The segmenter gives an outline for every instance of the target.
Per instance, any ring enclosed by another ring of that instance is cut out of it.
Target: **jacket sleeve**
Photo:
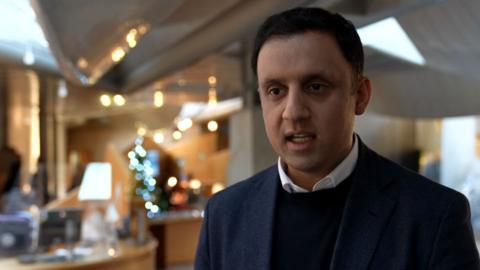
[[[433,250],[428,269],[435,270],[455,270],[459,269],[466,270],[480,270],[480,263],[479,256],[472,230],[471,224],[469,203],[464,196],[460,196],[452,202],[443,216],[439,226],[435,241],[433,245]]]
[[[209,238],[208,234],[209,234],[208,226],[209,216],[208,218],[209,213],[208,209],[210,208],[208,202],[204,212],[204,217],[200,233],[199,242],[197,248],[195,261],[194,266],[194,270],[208,270],[212,269],[210,265],[209,252]]]

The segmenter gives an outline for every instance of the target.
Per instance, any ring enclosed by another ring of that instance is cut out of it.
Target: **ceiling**
[[[175,1],[163,0],[146,0],[141,2],[129,0],[99,0],[75,1],[53,0],[33,0],[33,6],[62,72],[70,81],[83,86],[97,85],[117,92],[131,92],[147,85],[160,77],[177,70],[208,54],[242,37],[266,15],[293,6],[292,1],[284,0],[179,0]],[[118,59],[113,59],[112,53],[120,51]],[[133,40],[133,46],[128,40]]]
[[[269,0],[180,0],[176,1],[156,0],[145,0],[141,2],[130,0],[91,0],[75,1],[53,0],[32,0],[32,4],[58,66],[47,65],[50,71],[64,75],[71,84],[96,90],[72,95],[72,99],[97,98],[99,88],[115,92],[126,93],[134,100],[146,100],[155,89],[161,88],[172,93],[182,93],[184,100],[205,100],[208,89],[207,76],[216,75],[225,97],[240,95],[244,90],[245,52],[241,42],[249,39],[260,22],[269,14],[298,5],[304,5],[324,7],[341,13],[353,21],[358,28],[389,17],[395,17],[415,46],[425,59],[425,65],[413,64],[370,47],[366,47],[366,74],[373,80],[374,92],[370,112],[395,116],[424,118],[480,114],[479,82],[480,60],[480,22],[480,0],[329,0],[307,1]],[[93,114],[103,108],[85,106],[80,102],[77,109]],[[115,62],[112,58],[112,52],[120,47],[126,54]],[[127,36],[135,28],[134,45],[130,44]],[[7,43],[0,41],[0,61],[2,61],[2,47]],[[131,110],[138,109],[139,103],[132,102]],[[67,106],[74,116],[76,106]],[[45,64],[34,68],[47,69]],[[390,39],[388,32],[384,39]]]

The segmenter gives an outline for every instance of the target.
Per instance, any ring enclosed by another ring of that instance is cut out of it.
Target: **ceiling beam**
[[[141,88],[161,77],[182,68],[196,60],[218,50],[222,47],[230,43],[243,37],[257,27],[267,16],[285,9],[304,4],[309,1],[270,0],[257,1],[251,0],[246,1],[242,1],[234,8],[223,14],[205,27],[186,37],[183,41],[171,48],[153,57],[152,59],[126,74],[121,74],[126,78],[120,88],[126,92],[130,92]]]

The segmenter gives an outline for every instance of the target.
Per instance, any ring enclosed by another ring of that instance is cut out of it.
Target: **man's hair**
[[[295,8],[270,16],[260,27],[255,38],[252,57],[251,58],[251,66],[255,75],[257,75],[257,63],[260,50],[265,42],[272,37],[286,37],[311,31],[316,31],[330,34],[336,41],[344,57],[352,67],[355,74],[359,77],[363,74],[364,56],[362,44],[354,25],[339,14],[334,14],[320,8]]]

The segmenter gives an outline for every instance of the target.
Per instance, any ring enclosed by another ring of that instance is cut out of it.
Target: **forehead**
[[[328,33],[312,31],[288,36],[276,36],[272,37],[266,41],[260,50],[257,64],[258,76],[259,80],[268,77],[296,75],[311,73],[319,73],[333,77],[338,77],[342,78],[347,76],[346,80],[351,76],[352,70],[350,65],[343,56],[337,43],[333,37]]]

